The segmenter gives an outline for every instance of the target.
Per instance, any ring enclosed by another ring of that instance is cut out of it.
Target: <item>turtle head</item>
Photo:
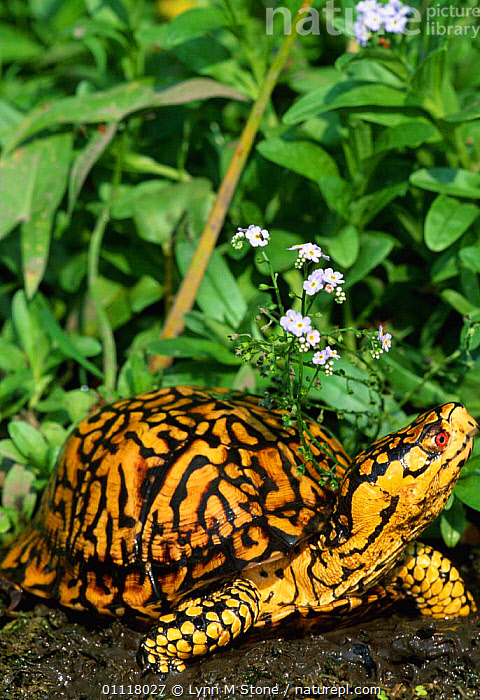
[[[341,485],[333,515],[330,541],[337,539],[339,543],[353,537],[366,540],[365,546],[377,539],[390,539],[393,549],[400,539],[402,543],[413,540],[442,510],[452,491],[461,470],[471,453],[474,435],[479,431],[478,425],[462,404],[450,402],[421,414],[410,425],[379,440],[357,456]]]

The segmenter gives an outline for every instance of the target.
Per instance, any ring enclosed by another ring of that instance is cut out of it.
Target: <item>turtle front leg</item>
[[[174,612],[160,617],[155,625],[142,639],[137,657],[138,662],[145,671],[151,671],[164,677],[171,671],[179,673],[185,670],[185,660],[197,656],[206,654],[226,645],[254,625],[260,613],[260,594],[255,584],[247,580],[239,578],[203,598],[190,599],[182,602]]]
[[[443,554],[429,546],[415,541],[407,547],[404,553],[403,561],[392,571],[391,582],[409,596],[413,597],[418,608],[422,615],[437,618],[464,616],[476,611],[476,605],[474,600],[464,583],[457,568]]]

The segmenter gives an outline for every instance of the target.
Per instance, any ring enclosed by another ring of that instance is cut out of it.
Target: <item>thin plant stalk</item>
[[[296,25],[302,18],[305,9],[312,5],[313,0],[304,0],[294,20],[292,33],[286,36],[266,75],[258,97],[253,106],[226,173],[218,191],[214,205],[187,272],[167,316],[161,335],[162,338],[178,337],[184,329],[184,316],[193,306],[200,285],[205,273],[231,201],[240,177],[244,169],[263,116],[269,102],[271,94],[288,57],[296,36]],[[149,364],[150,371],[154,373],[170,365],[173,358],[158,355],[153,355]]]
[[[103,360],[104,384],[108,400],[113,399],[113,393],[115,388],[116,378],[117,356],[113,330],[107,314],[103,305],[99,289],[99,263],[103,238],[106,227],[110,219],[111,210],[116,192],[121,179],[123,154],[124,150],[125,136],[125,131],[120,139],[120,145],[116,157],[110,194],[107,201],[104,205],[93,230],[89,245],[88,258],[88,291],[94,307],[98,322],[103,349]]]

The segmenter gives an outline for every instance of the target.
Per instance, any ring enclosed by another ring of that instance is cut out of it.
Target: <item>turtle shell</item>
[[[231,394],[224,389],[206,391],[180,385],[118,401],[83,420],[69,437],[58,465],[51,478],[31,530],[24,536],[22,585],[37,593],[46,572],[52,595],[68,606],[118,614],[126,607],[144,612],[154,600],[173,600],[211,580],[286,555],[298,541],[321,529],[333,501],[331,489],[320,485],[318,469],[311,463],[304,463],[299,451],[301,441],[297,429],[284,427],[281,412],[261,407],[258,397]],[[333,456],[338,462],[336,470],[340,477],[349,461],[341,445],[317,424],[309,421],[307,430],[325,446],[323,450],[311,447],[321,467],[330,468]]]

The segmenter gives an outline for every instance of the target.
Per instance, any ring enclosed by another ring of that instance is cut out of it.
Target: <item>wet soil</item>
[[[118,622],[108,623],[78,615],[44,604],[35,604],[31,610],[3,615],[0,633],[0,700],[94,700],[107,699],[130,700],[134,698],[215,697],[225,700],[241,698],[288,697],[357,698],[380,697],[384,700],[453,700],[480,699],[480,622],[477,617],[431,622],[397,613],[350,627],[321,634],[309,634],[301,638],[277,638],[239,645],[194,663],[183,673],[160,684],[152,674],[141,676],[135,657],[141,635]],[[480,576],[473,574],[476,580],[470,580],[470,588],[478,601],[480,597]]]

